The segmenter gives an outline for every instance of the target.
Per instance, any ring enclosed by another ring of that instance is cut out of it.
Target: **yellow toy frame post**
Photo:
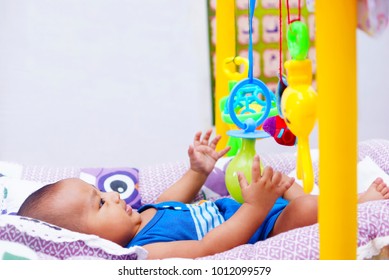
[[[225,96],[229,95],[228,78],[224,72],[224,60],[229,57],[233,57],[237,55],[235,52],[235,24],[234,20],[235,16],[235,0],[223,0],[216,2],[216,70],[214,106],[215,120],[215,126],[216,134],[222,136],[222,137],[218,145],[218,149],[223,149],[226,147],[228,138],[225,133],[229,130],[229,125],[222,121],[222,116],[219,104],[221,99]],[[235,72],[234,64],[230,62],[229,66],[231,72]]]
[[[330,1],[326,0],[316,0],[315,5],[316,31],[317,76],[318,106],[319,156],[319,168],[320,172],[319,181],[320,190],[319,201],[319,225],[320,247],[320,259],[355,259],[357,247],[357,119],[356,54],[357,0]]]

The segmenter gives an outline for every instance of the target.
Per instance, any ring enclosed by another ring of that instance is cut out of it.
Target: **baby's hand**
[[[292,185],[294,181],[294,178],[290,178],[287,180],[282,180],[282,175],[279,171],[275,171],[270,167],[265,167],[262,175],[261,176],[260,163],[259,157],[257,154],[254,158],[252,168],[252,180],[249,185],[243,173],[239,172],[238,174],[238,178],[242,191],[242,195],[245,202],[258,207],[262,207],[271,206],[275,203],[276,199],[283,195]]]
[[[205,135],[201,140],[201,132],[196,132],[193,145],[190,146],[188,150],[188,154],[190,158],[190,168],[194,171],[204,175],[208,176],[213,169],[218,159],[222,157],[229,151],[230,147],[225,148],[217,153],[216,148],[218,143],[222,136],[216,136],[210,143],[209,140],[212,133],[212,128],[205,133]]]

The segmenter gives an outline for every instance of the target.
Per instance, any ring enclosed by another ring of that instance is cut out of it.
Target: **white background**
[[[210,64],[208,54],[208,34],[206,1],[158,0],[55,0],[0,0],[0,160],[17,162],[25,164],[39,164],[59,166],[143,166],[186,159],[188,147],[195,132],[212,127],[210,80]],[[389,61],[389,30],[379,37],[373,38],[358,30],[358,61],[359,140],[374,138],[389,138],[389,132],[387,128],[389,75],[387,65]],[[280,146],[270,139],[257,142],[257,153],[291,152],[294,148]],[[311,136],[311,148],[317,148],[317,126]],[[339,114],[339,125],[348,125],[342,122],[342,112],[333,112]]]

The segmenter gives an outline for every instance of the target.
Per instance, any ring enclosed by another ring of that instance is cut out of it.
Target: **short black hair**
[[[29,217],[34,218],[38,218],[36,217],[40,212],[42,207],[42,203],[44,200],[51,199],[55,193],[55,189],[54,184],[49,184],[40,188],[29,195],[22,204],[19,209],[17,213],[17,215]]]
[[[18,210],[17,215],[31,218],[35,219],[52,224],[57,226],[71,230],[80,232],[80,225],[76,222],[71,220],[67,212],[59,211],[53,211],[52,206],[46,201],[53,201],[54,197],[58,195],[59,185],[55,183],[51,183],[44,186],[35,191],[28,196],[22,204]]]

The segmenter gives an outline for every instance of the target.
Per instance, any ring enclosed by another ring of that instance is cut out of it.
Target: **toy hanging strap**
[[[286,0],[287,10],[288,16],[287,14],[288,20],[288,24],[292,23],[294,21],[300,21],[301,19],[301,0],[298,0],[298,18],[294,20],[291,20],[290,17],[290,9],[289,0]],[[281,6],[280,4],[280,8],[281,10]]]
[[[280,82],[282,86],[286,87],[286,86],[283,81],[282,76],[283,76],[282,72],[282,56],[283,52],[282,47],[282,0],[279,0],[279,76]]]
[[[249,66],[248,77],[250,82],[252,82],[253,78],[253,55],[252,36],[252,22],[255,8],[256,0],[250,0],[249,3],[249,43],[248,54]]]
[[[283,86],[287,87],[286,86],[282,78],[283,74],[282,73],[283,71],[282,62],[283,48],[282,43],[283,39],[282,35],[282,0],[279,0],[279,76],[280,82]],[[294,21],[301,21],[301,0],[298,0],[298,18],[294,20],[291,20],[290,15],[290,9],[289,0],[286,0],[287,16],[288,20],[288,24],[290,24]]]

